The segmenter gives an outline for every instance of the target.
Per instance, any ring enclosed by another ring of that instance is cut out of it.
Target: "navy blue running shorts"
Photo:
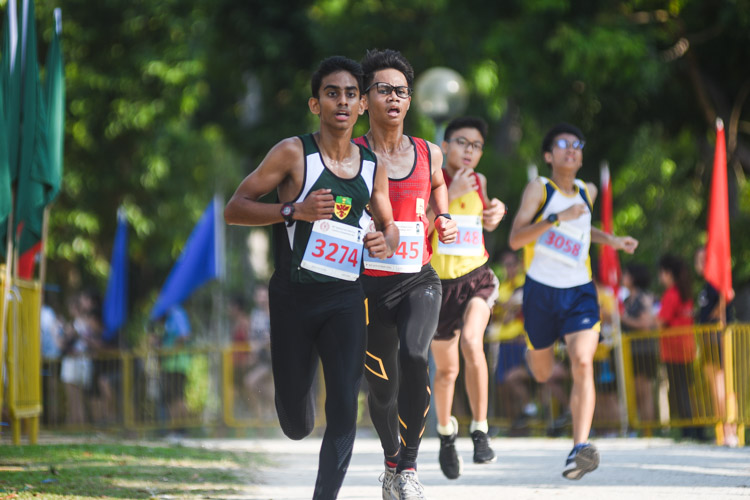
[[[530,343],[535,350],[550,347],[557,339],[563,339],[566,334],[589,329],[600,331],[600,314],[596,289],[593,282],[570,288],[554,288],[535,281],[527,276],[524,286],[523,295],[523,307],[524,325]]]

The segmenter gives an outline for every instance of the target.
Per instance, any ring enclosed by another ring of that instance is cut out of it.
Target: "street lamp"
[[[464,79],[458,72],[446,67],[433,67],[421,74],[415,82],[415,90],[414,101],[419,111],[429,117],[436,125],[436,143],[440,145],[446,120],[459,115],[465,110],[468,103],[468,93]]]

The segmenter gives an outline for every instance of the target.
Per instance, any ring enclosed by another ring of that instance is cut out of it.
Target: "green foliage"
[[[549,0],[494,2],[483,0],[290,0],[282,3],[253,0],[109,0],[101,2],[39,0],[40,61],[51,35],[53,6],[62,7],[68,102],[63,189],[51,212],[48,279],[69,288],[92,283],[103,289],[119,205],[124,205],[130,225],[131,295],[136,309],[147,310],[193,226],[215,191],[227,197],[279,139],[315,130],[317,123],[307,108],[310,74],[323,57],[339,53],[359,60],[367,48],[399,48],[413,64],[417,77],[431,66],[449,66],[464,75],[471,94],[467,112],[489,120],[492,134],[479,169],[489,177],[489,193],[504,200],[514,216],[530,163],[547,173],[538,148],[544,132],[558,120],[579,124],[588,138],[581,178],[598,183],[600,162],[609,162],[614,183],[615,231],[632,234],[642,242],[635,259],[652,264],[667,250],[688,256],[703,241],[713,152],[713,118],[719,114],[728,125],[733,109],[736,117],[730,163],[732,243],[736,284],[750,283],[750,235],[740,230],[750,219],[749,193],[745,177],[750,169],[748,104],[740,99],[750,58],[750,1],[708,2],[697,0],[620,0],[616,2]],[[236,230],[230,249],[232,289],[243,289],[242,275],[247,271],[243,230]],[[409,134],[433,139],[436,127],[413,106],[405,124]],[[487,239],[494,255],[506,247],[510,219]],[[368,129],[364,117],[354,131],[359,135]]]

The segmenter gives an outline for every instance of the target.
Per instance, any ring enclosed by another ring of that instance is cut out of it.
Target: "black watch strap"
[[[283,204],[280,211],[283,218],[287,226],[291,226],[295,221],[293,217],[295,212],[294,203],[288,202]]]
[[[450,214],[448,213],[442,213],[436,215],[434,220],[436,221],[439,217],[443,217],[447,219],[452,220],[452,218]]]

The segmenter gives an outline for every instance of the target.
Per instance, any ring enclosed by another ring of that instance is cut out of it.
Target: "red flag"
[[[734,292],[732,288],[731,261],[727,176],[726,148],[724,126],[721,119],[716,119],[717,132],[714,162],[709,205],[707,229],[708,235],[704,276],[707,282],[713,286],[729,303],[734,297]]]
[[[41,250],[42,242],[40,241],[21,255],[18,262],[18,276],[23,279],[29,280],[33,279],[34,270],[37,256]]]
[[[601,283],[614,289],[618,288],[621,275],[619,259],[616,250],[610,246],[606,245],[600,245],[599,273],[599,279]],[[601,213],[602,231],[612,234],[613,230],[613,222],[612,193],[610,175],[608,166],[605,162],[601,168]]]

